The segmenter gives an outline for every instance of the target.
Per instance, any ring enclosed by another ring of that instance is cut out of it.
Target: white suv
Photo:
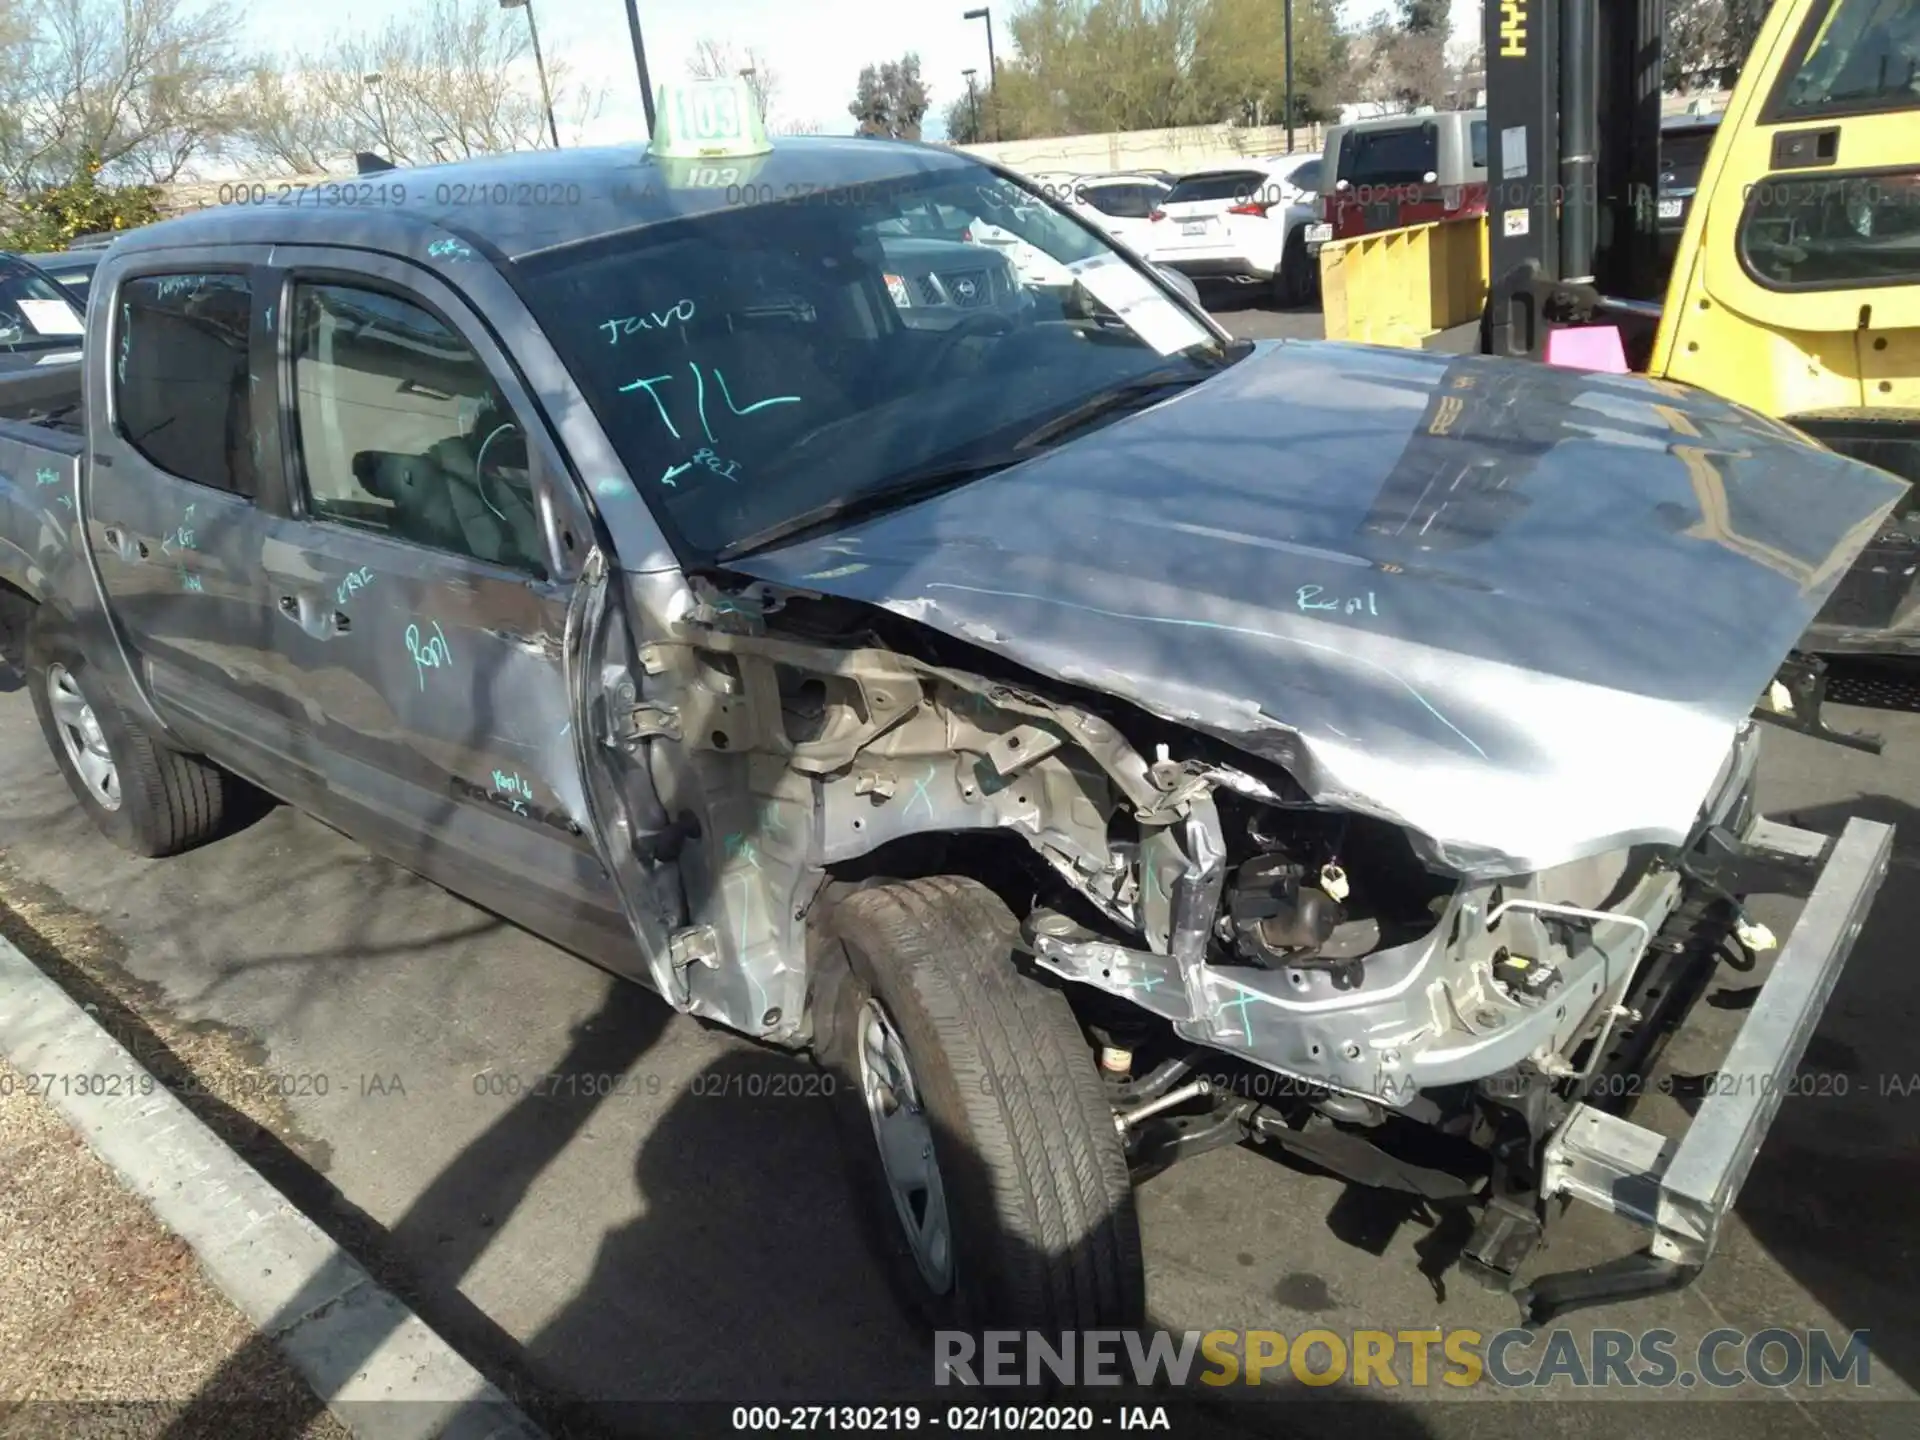
[[[1075,179],[1065,200],[1069,208],[1112,238],[1144,256],[1151,246],[1152,216],[1172,188],[1170,182],[1151,175],[1131,173],[1085,175]]]
[[[1226,278],[1237,283],[1271,283],[1276,304],[1296,305],[1312,299],[1315,275],[1306,250],[1304,226],[1318,218],[1319,156],[1312,153],[1256,159],[1194,171],[1180,178],[1152,214],[1146,251],[1149,260],[1192,276]]]

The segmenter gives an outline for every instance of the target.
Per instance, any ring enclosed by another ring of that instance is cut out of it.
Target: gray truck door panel
[[[314,737],[341,827],[431,878],[617,971],[654,983],[649,950],[666,946],[663,931],[638,938],[610,876],[603,839],[592,824],[576,735],[575,680],[567,649],[586,599],[542,514],[559,508],[582,539],[591,533],[552,439],[486,327],[443,281],[402,261],[280,247],[278,369],[285,428],[286,514],[273,516],[259,566],[268,592],[274,648],[285,660],[285,702]]]

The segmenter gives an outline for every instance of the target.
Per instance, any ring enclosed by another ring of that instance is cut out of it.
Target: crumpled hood
[[[1897,478],[1821,449],[1780,424],[1676,385],[1513,362],[1323,343],[1267,345],[1218,377],[998,475],[821,537],[737,562],[734,568],[778,584],[875,603],[1063,681],[1101,689],[1284,765],[1316,798],[1396,819],[1417,832],[1432,859],[1473,876],[1524,873],[1631,844],[1683,841],[1744,720],[1835,584],[1906,488]]]

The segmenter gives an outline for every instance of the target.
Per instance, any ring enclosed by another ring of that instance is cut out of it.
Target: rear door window
[[[1485,170],[1488,163],[1488,122],[1482,119],[1469,122],[1469,166],[1475,170]]]
[[[1428,122],[1421,125],[1350,133],[1347,137],[1340,176],[1354,187],[1412,185],[1423,183],[1427,173],[1438,173],[1438,127]]]
[[[252,294],[248,278],[239,274],[195,273],[137,276],[120,284],[113,363],[115,421],[122,435],[146,460],[173,476],[251,498],[255,492],[248,355]]]
[[[1321,163],[1318,159],[1308,162],[1293,170],[1287,178],[1296,189],[1306,192],[1316,192],[1320,189]]]

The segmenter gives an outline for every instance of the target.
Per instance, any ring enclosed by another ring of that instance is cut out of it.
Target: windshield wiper
[[[797,539],[808,533],[901,506],[1032,458],[1040,450],[1036,447],[1003,451],[959,462],[945,463],[905,474],[876,488],[836,497],[727,544],[715,554],[716,561],[724,563]]]
[[[1213,372],[1196,373],[1184,369],[1160,371],[1101,390],[1030,431],[1016,442],[1016,448],[1047,445],[1099,419],[1137,404],[1144,398],[1168,391],[1188,388],[1210,377]]]
[[[941,463],[895,477],[879,487],[836,497],[730,543],[716,553],[715,560],[723,564],[820,530],[903,505],[1033,458],[1066,435],[1102,417],[1166,390],[1186,388],[1208,377],[1211,372],[1193,373],[1184,369],[1160,371],[1101,390],[1027,433],[1006,449],[956,462]]]

